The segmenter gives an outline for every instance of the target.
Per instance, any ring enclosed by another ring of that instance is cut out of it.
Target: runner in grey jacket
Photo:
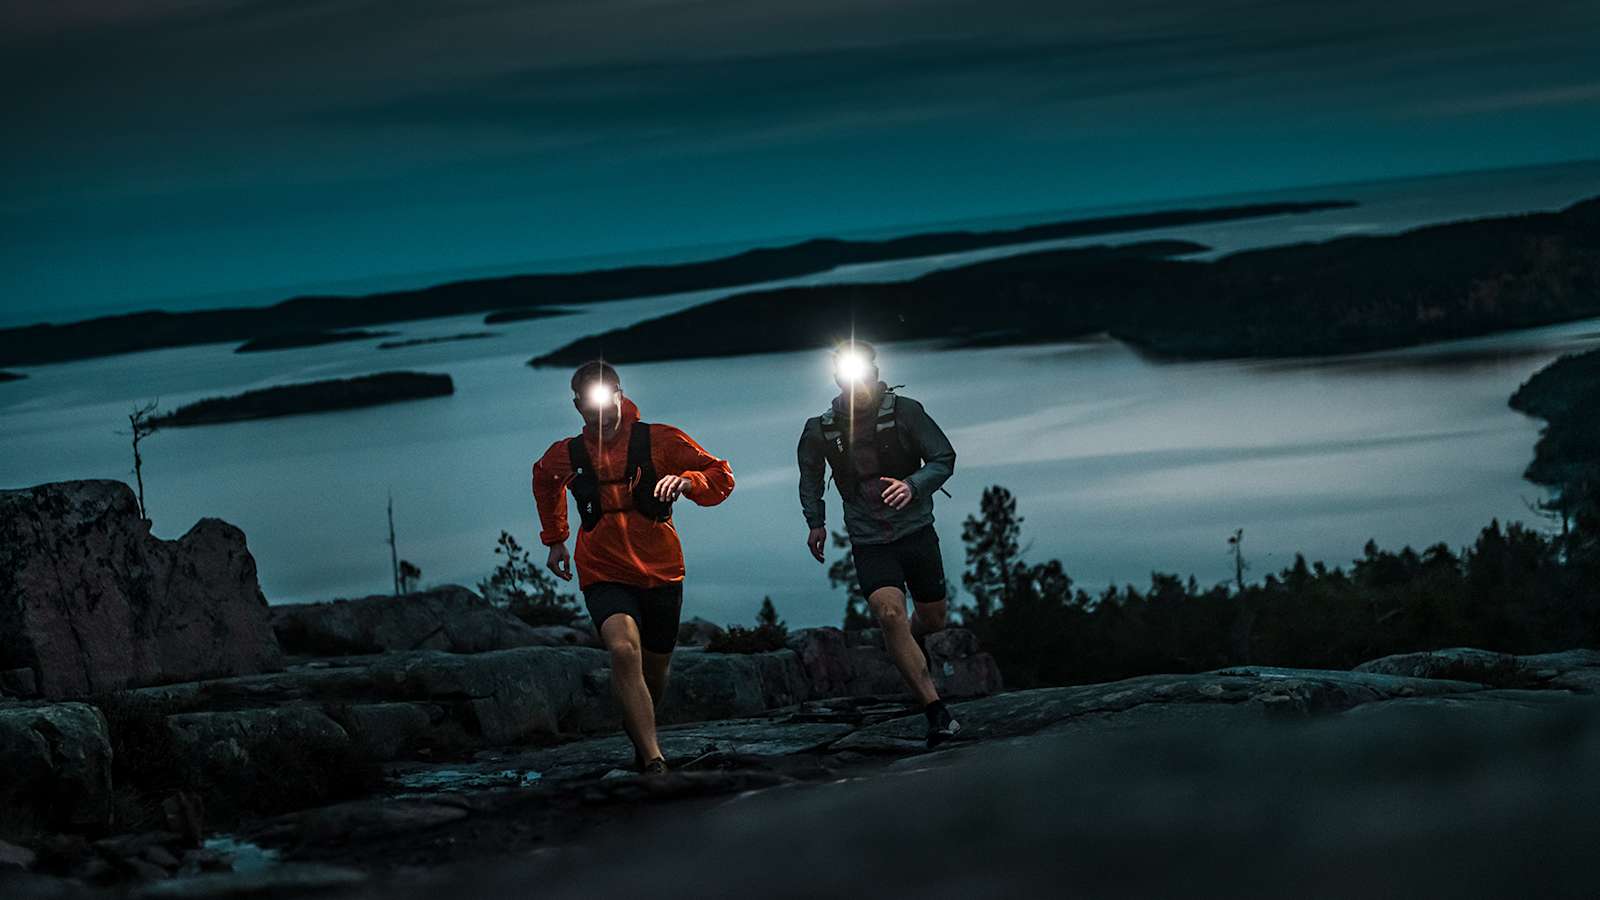
[[[888,652],[927,714],[929,747],[958,734],[959,726],[939,698],[917,639],[946,625],[948,590],[933,520],[933,495],[953,473],[956,454],[948,439],[919,402],[897,394],[878,378],[875,350],[863,342],[851,342],[835,350],[835,380],[841,390],[827,411],[806,421],[797,449],[800,503],[809,531],[806,545],[815,559],[822,564],[827,537],[825,522],[825,470],[830,470],[843,502],[845,528],[850,538],[860,590],[882,629]],[[908,587],[916,613],[908,620],[905,607]]]
[[[933,496],[953,474],[956,453],[945,434],[927,413],[921,403],[904,395],[893,394],[895,425],[908,450],[922,458],[922,465],[902,479],[911,489],[911,501],[898,510],[886,504],[874,486],[864,479],[853,493],[843,497],[844,524],[853,544],[883,544],[904,537],[933,523]],[[825,467],[826,461],[823,416],[808,418],[799,443],[800,500],[807,527],[814,529],[825,527]],[[879,380],[865,403],[874,415],[859,418],[858,427],[869,419],[876,428],[876,411],[890,392],[885,384]],[[842,427],[849,414],[842,394],[834,400],[833,417]]]

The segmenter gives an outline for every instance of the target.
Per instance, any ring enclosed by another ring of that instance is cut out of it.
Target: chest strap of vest
[[[841,419],[834,407],[830,406],[819,418],[824,442],[824,454],[828,461],[833,480],[843,496],[853,495],[860,480],[849,446],[852,439],[849,433],[850,423]],[[873,434],[879,449],[880,474],[890,474],[898,478],[915,470],[915,464],[905,451],[901,436],[897,428],[896,396],[892,390],[885,390],[876,412]],[[909,464],[910,468],[901,472]]]
[[[880,431],[895,428],[895,403],[896,395],[891,390],[885,390],[876,413],[876,430]],[[820,420],[823,430],[824,438],[831,444],[844,436],[844,432],[849,426],[849,422],[839,423],[836,409],[832,405],[821,415]]]
[[[568,449],[572,472],[569,488],[577,504],[583,530],[592,530],[604,515],[623,510],[605,507],[601,498],[601,485],[631,484],[632,508],[649,519],[662,522],[670,520],[672,503],[655,499],[654,493],[657,477],[651,454],[651,437],[648,423],[636,422],[631,426],[623,478],[603,480],[599,478],[581,435],[568,440]]]

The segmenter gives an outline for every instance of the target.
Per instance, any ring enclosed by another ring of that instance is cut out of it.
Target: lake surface
[[[1227,535],[1242,527],[1253,578],[1289,564],[1295,553],[1345,565],[1370,537],[1385,546],[1467,543],[1492,518],[1526,520],[1540,489],[1520,479],[1540,426],[1505,403],[1518,384],[1560,354],[1600,346],[1600,319],[1392,352],[1283,362],[1155,363],[1108,339],[1019,348],[943,351],[923,343],[883,347],[883,376],[926,405],[959,449],[958,469],[937,509],[947,571],[957,583],[963,562],[959,526],[988,484],[1004,484],[1018,495],[1029,559],[1061,558],[1079,584],[1145,583],[1154,568],[1214,582],[1228,578]],[[384,503],[392,491],[401,555],[422,567],[425,583],[473,583],[493,568],[495,538],[503,528],[536,545],[528,468],[550,443],[577,431],[564,371],[529,369],[525,360],[584,334],[687,307],[727,293],[717,291],[594,304],[570,316],[498,326],[499,338],[377,351],[372,341],[239,356],[230,344],[174,349],[21,370],[30,378],[0,386],[0,487],[74,478],[132,478],[125,415],[137,402],[158,397],[164,407],[254,387],[402,368],[450,373],[456,395],[371,409],[160,432],[144,445],[147,496],[157,535],[175,539],[202,516],[219,516],[244,528],[270,602],[291,602],[384,592],[391,584]],[[833,391],[825,351],[624,367],[624,384],[648,420],[676,423],[733,465],[738,487],[725,505],[708,510],[681,503],[677,521],[689,557],[685,615],[746,622],[768,594],[792,626],[837,623],[844,600],[806,553],[796,494],[794,446],[804,419],[824,409]],[[1555,208],[1600,192],[1600,165],[1526,173],[1384,184],[1339,192],[1363,206],[1317,214],[1055,242],[1035,247],[1183,236],[1225,250],[1405,227],[1473,215]],[[853,267],[782,284],[896,278],[1028,248],[1007,249]],[[416,338],[484,329],[475,316],[384,326]]]

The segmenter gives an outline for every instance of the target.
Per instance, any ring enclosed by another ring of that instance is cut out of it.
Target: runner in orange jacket
[[[679,537],[671,521],[671,503],[681,496],[703,507],[719,504],[733,491],[734,480],[728,463],[711,455],[686,434],[673,426],[640,422],[636,405],[621,392],[620,378],[610,365],[596,361],[579,366],[571,381],[575,403],[586,424],[580,436],[556,441],[532,467],[532,488],[541,524],[540,541],[550,548],[547,567],[564,581],[573,578],[573,562],[590,617],[611,658],[611,682],[641,769],[651,775],[667,770],[656,737],[654,709],[664,694],[679,623],[685,567]],[[575,497],[582,525],[573,557],[567,552],[569,491]]]

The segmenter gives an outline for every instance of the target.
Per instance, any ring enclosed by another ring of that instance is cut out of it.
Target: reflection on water
[[[1241,527],[1255,576],[1290,562],[1296,550],[1338,565],[1357,554],[1368,537],[1387,545],[1467,542],[1489,518],[1523,518],[1538,489],[1520,479],[1539,426],[1505,405],[1517,384],[1562,353],[1600,344],[1593,321],[1427,347],[1330,359],[1193,363],[1149,361],[1109,338],[1037,347],[939,351],[928,345],[893,345],[883,351],[884,377],[924,403],[959,449],[958,471],[937,511],[948,573],[961,571],[960,525],[987,484],[1003,483],[1017,493],[1031,559],[1059,557],[1086,588],[1146,579],[1154,567],[1217,582],[1230,576],[1225,539]],[[550,443],[578,429],[563,371],[528,369],[524,360],[580,335],[703,302],[710,292],[595,305],[571,316],[494,326],[498,340],[425,344],[378,353],[366,342],[236,356],[228,345],[176,349],[25,370],[31,378],[0,387],[0,485],[11,487],[69,478],[130,478],[125,415],[134,402],[160,396],[164,406],[265,385],[402,368],[450,373],[455,396],[364,410],[161,432],[143,444],[148,498],[158,536],[176,538],[201,516],[221,516],[245,529],[269,600],[288,602],[381,592],[390,584],[384,498],[392,490],[401,556],[421,566],[424,582],[472,583],[494,566],[494,540],[502,528],[535,543],[528,468]],[[622,367],[624,383],[647,420],[676,423],[733,465],[739,487],[725,505],[708,511],[684,503],[677,518],[690,569],[685,613],[723,621],[748,621],[767,594],[793,626],[838,622],[843,603],[807,552],[795,492],[794,448],[803,419],[824,409],[832,390],[823,352]],[[1395,193],[1387,217],[1381,202],[1304,220],[1207,226],[1174,234],[1218,245],[1283,240],[1283,226],[1336,228],[1359,220],[1408,224],[1436,208]],[[907,277],[933,264],[904,260],[799,280]],[[394,325],[411,339],[483,329],[478,317]]]

